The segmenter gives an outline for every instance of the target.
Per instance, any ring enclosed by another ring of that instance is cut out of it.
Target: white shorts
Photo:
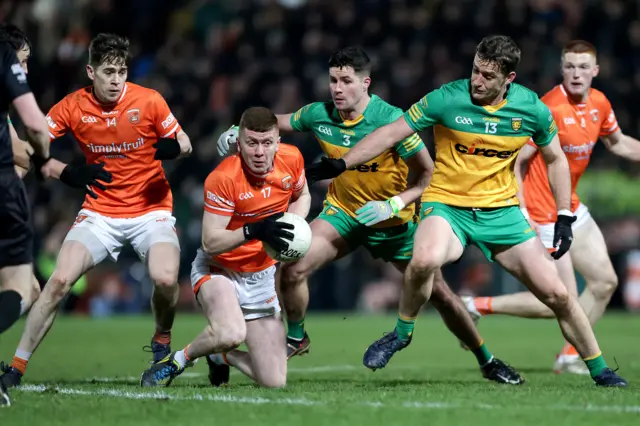
[[[108,257],[115,262],[125,244],[129,242],[141,260],[145,263],[149,248],[156,243],[165,242],[173,244],[179,249],[180,245],[175,229],[175,218],[167,211],[153,211],[135,218],[111,218],[83,208],[79,213],[73,226],[66,236],[65,241],[78,241],[85,245],[93,257],[94,265],[98,264]]]
[[[222,268],[214,263],[212,259],[199,249],[197,255],[192,264],[191,275],[192,288],[196,294],[202,284],[214,278],[226,278],[234,287],[238,301],[244,315],[245,320],[251,320],[274,315],[280,312],[280,306],[275,287],[275,278],[276,266],[273,265],[263,270],[255,272],[238,272]]]
[[[538,225],[537,232],[545,248],[549,249],[553,249],[553,243],[555,224],[551,223],[549,224],[544,224]],[[572,230],[574,231],[584,225],[591,217],[590,213],[586,205],[580,203],[580,204],[574,213],[576,217],[576,221],[572,225]]]

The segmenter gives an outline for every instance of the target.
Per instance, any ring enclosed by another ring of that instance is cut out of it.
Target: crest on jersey
[[[589,111],[592,119],[592,122],[597,122],[599,117],[599,110],[597,109],[593,109]]]
[[[325,215],[330,216],[336,215],[338,212],[335,208],[331,207],[330,207],[326,209],[324,213]]]
[[[283,191],[284,190],[289,190],[292,186],[292,177],[289,175],[288,175],[284,177],[281,182]]]
[[[135,124],[139,122],[140,120],[140,110],[138,109],[132,109],[127,111],[127,116],[130,123]]]
[[[515,117],[511,118],[511,126],[513,131],[520,131],[522,124],[523,119],[519,117]]]

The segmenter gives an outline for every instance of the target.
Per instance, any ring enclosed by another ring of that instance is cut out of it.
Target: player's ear
[[[362,81],[363,81],[363,87],[364,91],[367,91],[371,83],[371,79],[369,76],[365,76],[367,77],[364,77]]]
[[[86,71],[89,79],[93,81],[95,78],[95,71],[93,67],[91,65],[87,64],[86,67]]]
[[[597,64],[595,64],[593,70],[593,77],[597,77],[599,73],[599,65]]]
[[[512,71],[512,72],[509,73],[506,78],[506,84],[510,84],[511,83],[515,80],[516,76],[516,73]]]

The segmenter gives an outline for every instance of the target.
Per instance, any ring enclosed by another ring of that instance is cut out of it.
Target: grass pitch
[[[490,352],[519,369],[528,381],[524,386],[514,387],[494,384],[482,379],[472,354],[461,349],[436,315],[424,315],[419,319],[412,344],[394,357],[385,369],[372,372],[362,366],[362,355],[369,344],[394,326],[394,317],[344,315],[310,316],[306,322],[312,341],[311,354],[290,360],[288,388],[281,390],[260,390],[238,372],[232,372],[231,385],[220,390],[208,385],[206,362],[200,362],[167,388],[142,389],[137,382],[150,357],[140,349],[148,343],[154,326],[151,317],[124,317],[102,320],[67,317],[59,318],[30,364],[21,388],[11,390],[13,406],[0,410],[0,425],[85,425],[198,425],[202,424],[304,426],[329,425],[489,425],[640,425],[640,317],[609,314],[595,328],[607,362],[615,368],[614,356],[620,365],[619,373],[630,381],[630,388],[621,390],[596,388],[588,376],[554,375],[551,370],[556,352],[561,349],[563,341],[555,321],[489,317],[480,321],[480,329]],[[200,332],[205,320],[199,315],[179,315],[176,320],[173,347],[179,349]],[[0,357],[10,360],[24,325],[23,320],[0,339]]]

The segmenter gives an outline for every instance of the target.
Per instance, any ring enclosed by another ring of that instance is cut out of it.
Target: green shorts
[[[476,209],[455,207],[438,202],[423,202],[421,208],[421,219],[430,216],[439,216],[444,218],[450,225],[453,231],[465,248],[470,244],[476,245],[482,251],[489,261],[493,262],[493,251],[500,246],[515,246],[537,236],[531,227],[518,206],[483,209]]]
[[[366,248],[374,258],[380,258],[386,261],[407,261],[412,257],[414,236],[418,224],[411,221],[397,226],[386,228],[372,228],[361,224],[341,209],[325,201],[323,210],[317,218],[329,222],[347,242],[352,249],[362,246]]]

